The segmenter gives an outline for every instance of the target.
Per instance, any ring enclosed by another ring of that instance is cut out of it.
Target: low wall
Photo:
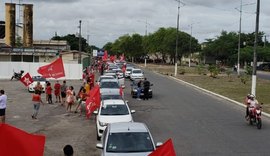
[[[39,67],[50,64],[48,63],[38,63],[20,62],[0,62],[0,79],[10,79],[13,74],[13,70],[15,72],[20,72],[20,70],[24,70],[24,74],[27,74],[25,73],[29,72],[31,76],[35,76],[40,75],[37,71]],[[65,80],[63,79],[72,80],[82,79],[82,64],[65,64],[64,62],[65,75],[66,76],[58,79],[60,80]]]

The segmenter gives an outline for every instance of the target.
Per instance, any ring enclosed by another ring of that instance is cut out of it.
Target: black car
[[[131,86],[131,94],[133,98],[136,98],[137,96],[137,84],[139,81],[138,80],[134,81],[136,80],[132,81]],[[152,86],[154,85],[152,84],[150,84],[149,93],[149,98],[152,98],[153,96],[153,91],[151,87]],[[142,84],[140,98],[143,98],[144,96],[144,87],[142,82]]]

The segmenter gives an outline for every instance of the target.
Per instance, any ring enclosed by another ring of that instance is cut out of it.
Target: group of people
[[[67,112],[71,112],[72,105],[74,104],[76,99],[75,98],[76,95],[73,86],[69,86],[69,88],[66,84],[66,81],[64,80],[62,85],[61,85],[58,80],[54,85],[54,89],[55,99],[56,99],[55,103],[58,103],[58,101],[61,105],[62,106],[66,105]],[[42,85],[38,82],[34,89],[35,90],[33,94],[32,95],[32,100],[34,108],[32,116],[32,119],[37,119],[37,117],[39,110],[41,104],[45,105],[41,98],[41,95],[43,91],[43,89]],[[53,89],[50,82],[46,82],[45,95],[46,93],[46,103],[51,104],[53,104],[52,99],[52,93]]]
[[[150,83],[147,79],[148,78],[144,78],[144,80],[139,80],[137,84],[137,100],[141,100],[141,93],[143,90],[144,96],[142,96],[143,100],[147,100],[149,99],[149,95]]]

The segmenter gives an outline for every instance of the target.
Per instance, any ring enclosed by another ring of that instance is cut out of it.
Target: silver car
[[[136,156],[146,156],[148,155],[155,150],[158,146],[162,145],[162,143],[157,143],[157,145],[155,145],[153,139],[149,130],[145,124],[144,123],[134,122],[123,122],[121,123],[114,123],[108,124],[108,125],[103,134],[101,142],[96,145],[97,148],[102,149],[102,151],[101,155],[104,156],[119,156],[123,155]]]

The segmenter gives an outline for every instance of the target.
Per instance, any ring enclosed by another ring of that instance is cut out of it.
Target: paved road
[[[240,155],[269,155],[270,151],[270,139],[269,130],[270,124],[268,118],[263,118],[263,127],[261,130],[257,130],[255,126],[249,126],[244,119],[244,108],[224,100],[202,92],[163,76],[145,71],[147,78],[154,84],[153,88],[154,92],[153,99],[146,101],[138,101],[127,96],[125,96],[129,99],[131,108],[137,110],[136,114],[134,114],[134,120],[144,122],[148,125],[153,135],[155,141],[165,141],[169,138],[173,139],[174,144],[177,155]]]

